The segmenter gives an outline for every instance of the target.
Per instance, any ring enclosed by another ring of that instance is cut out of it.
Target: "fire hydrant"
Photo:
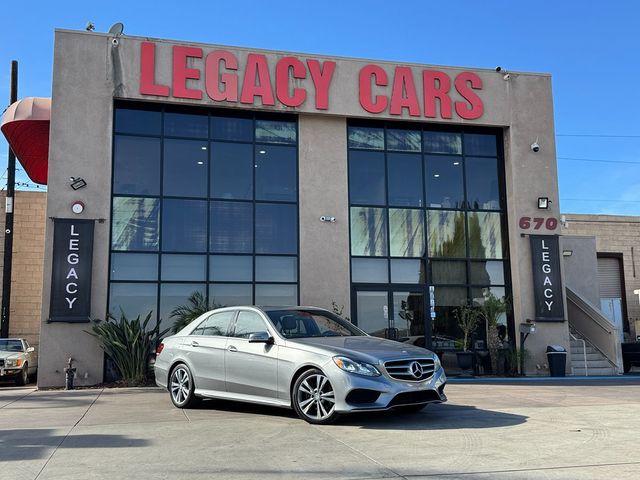
[[[74,380],[76,369],[72,364],[73,358],[69,357],[67,367],[64,368],[65,378],[65,390],[72,390],[74,387]]]

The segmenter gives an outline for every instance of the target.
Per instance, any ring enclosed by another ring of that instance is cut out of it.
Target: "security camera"
[[[86,26],[85,29],[88,31],[93,31],[95,30],[95,26],[93,22],[91,21],[89,21]]]
[[[504,75],[503,78],[505,81],[510,80],[511,77],[509,73],[508,73]]]
[[[113,47],[117,47],[119,45],[119,41],[118,38],[113,38],[111,41]]]
[[[326,215],[325,217],[324,215],[320,217],[320,221],[325,222],[327,221]]]
[[[501,72],[502,68],[499,66],[498,65],[495,69],[496,72]]]
[[[536,140],[534,143],[532,143],[530,147],[531,149],[534,153],[538,153],[540,150],[540,146]]]

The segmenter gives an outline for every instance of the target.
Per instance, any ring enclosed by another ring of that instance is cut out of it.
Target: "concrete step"
[[[582,355],[583,353],[583,349],[582,347],[578,348],[573,348],[573,346],[570,350],[570,355],[578,354]],[[587,354],[599,354],[599,353],[595,348],[588,346],[585,348]]]
[[[605,359],[601,359],[603,360],[598,360],[588,361],[587,364],[589,370],[593,369],[602,368],[611,368],[611,364]],[[571,365],[575,368],[584,368],[584,362],[580,361],[573,361]]]
[[[588,368],[588,376],[607,376],[615,374],[613,367],[600,367],[598,368]],[[585,368],[573,368],[573,375],[580,376],[585,376]]]
[[[597,352],[587,353],[586,358],[587,362],[592,361],[597,361],[605,359],[601,354]],[[584,362],[584,356],[582,352],[572,352],[570,358],[571,362]]]

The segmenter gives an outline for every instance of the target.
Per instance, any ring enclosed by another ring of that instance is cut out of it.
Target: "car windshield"
[[[0,351],[23,352],[23,348],[21,340],[4,339],[0,339]]]
[[[328,312],[322,312],[310,310],[292,309],[294,310],[274,310],[266,312],[274,327],[286,338],[328,337],[331,336],[361,336],[366,334],[349,322],[339,317]]]

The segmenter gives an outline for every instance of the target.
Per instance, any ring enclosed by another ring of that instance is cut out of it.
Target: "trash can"
[[[567,351],[563,346],[557,345],[548,345],[546,351],[548,360],[550,375],[552,377],[565,377]]]

